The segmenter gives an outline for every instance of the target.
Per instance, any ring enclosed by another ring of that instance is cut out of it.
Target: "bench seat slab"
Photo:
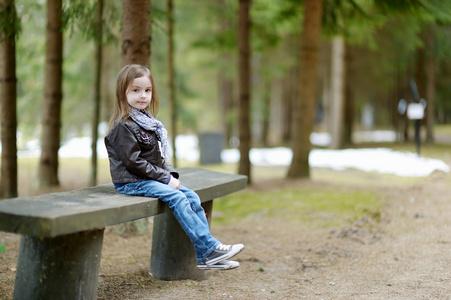
[[[30,236],[36,236],[51,237],[100,228],[148,217],[163,213],[169,210],[166,204],[154,198],[122,195],[116,192],[112,184],[104,185],[66,192],[48,194],[34,197],[8,199],[0,201],[0,230]],[[181,168],[179,171],[182,184],[196,192],[203,202],[218,198],[246,188],[247,177],[242,175],[229,174],[194,168]]]

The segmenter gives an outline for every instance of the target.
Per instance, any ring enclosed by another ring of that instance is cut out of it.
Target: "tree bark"
[[[251,0],[239,0],[239,7],[238,44],[239,54],[239,138],[240,142],[239,147],[240,157],[238,173],[244,175],[248,176],[249,183],[251,183],[251,167],[249,154],[251,146],[250,113],[250,101],[251,99],[250,86],[250,21],[251,23],[249,12],[251,4]]]
[[[176,169],[177,165],[176,147],[177,125],[177,121],[178,117],[177,110],[177,105],[175,89],[174,61],[174,42],[173,25],[174,21],[173,14],[173,0],[167,0],[167,19],[168,41],[168,54],[167,58],[168,76],[168,86],[170,106],[171,118],[172,145],[173,153],[173,165]]]
[[[17,122],[17,106],[16,102],[17,98],[16,58],[15,38],[16,40],[15,24],[10,24],[13,25],[9,29],[9,34],[4,33],[0,33],[0,88],[1,114],[1,165],[0,198],[12,198],[18,196],[17,182],[18,178],[17,169],[17,144],[16,140]],[[9,15],[16,15],[14,0],[2,0],[0,3]]]
[[[102,24],[103,12],[103,0],[98,0],[97,3],[96,14],[95,27],[95,48],[94,63],[95,67],[94,82],[94,104],[92,124],[92,140],[91,147],[92,151],[91,160],[91,166],[90,185],[93,186],[97,185],[97,151],[98,129],[99,122],[100,118],[101,90],[101,80],[102,62],[103,58],[102,53],[102,36],[103,36],[102,32],[103,28]]]
[[[335,149],[341,149],[343,146],[345,99],[344,100],[345,92],[345,43],[343,37],[335,37],[332,42],[332,49],[331,53],[332,57],[331,64],[332,64],[331,73],[331,100],[332,116],[331,114],[332,122],[332,140],[330,148]]]
[[[299,66],[290,68],[286,77],[282,79],[282,115],[283,113],[282,122],[282,140],[283,144],[287,144],[292,141],[293,133],[293,116],[294,114],[293,109],[296,102],[299,96],[299,88],[298,84],[299,80]]]
[[[223,50],[219,54],[219,59],[222,63],[218,71],[218,76],[219,104],[221,108],[221,114],[222,130],[224,137],[224,145],[229,146],[231,143],[233,136],[234,138],[237,125],[236,118],[236,99],[234,91],[234,80],[229,71],[230,66],[233,62],[233,55],[228,48]],[[232,19],[227,15],[221,15],[218,33],[218,35],[224,35],[232,29]],[[228,5],[225,0],[217,0],[216,4],[221,12],[228,9]],[[231,146],[237,147],[233,143]]]
[[[434,129],[435,119],[435,58],[431,52],[432,52],[435,42],[433,32],[431,29],[429,32],[426,42],[427,47],[429,51],[426,64],[427,81],[426,82],[426,99],[427,103],[426,110],[426,143],[433,144],[435,141]]]
[[[285,144],[291,141],[292,131],[293,100],[293,90],[291,82],[292,80],[292,73],[290,69],[288,74],[281,79],[281,116],[282,114],[281,123],[281,131],[282,143]]]
[[[354,105],[354,97],[353,88],[348,79],[350,75],[346,75],[345,92],[345,108],[344,115],[342,147],[351,147],[353,144],[354,120],[355,122]]]
[[[293,157],[288,173],[288,177],[294,178],[310,177],[310,172],[308,159],[311,148],[310,136],[313,130],[314,117],[316,98],[317,75],[319,46],[321,27],[322,5],[322,0],[304,0],[304,7],[303,29],[301,39],[300,64],[300,95],[295,104],[294,113],[293,147],[292,145]]]
[[[151,12],[150,0],[123,0],[123,15],[122,20],[123,24],[122,29],[122,66],[133,63],[136,63],[144,65],[149,65],[150,55],[150,10]]]
[[[264,88],[263,103],[262,116],[263,114],[262,123],[262,145],[265,147],[269,147],[270,124],[271,108],[271,80],[270,80],[266,78],[264,81]]]
[[[233,94],[233,81],[224,74],[224,70],[220,70],[218,75],[219,87],[219,97],[222,110],[221,117],[224,136],[225,145],[229,145],[232,137],[234,136],[235,120],[234,114],[235,108]],[[222,55],[222,61],[226,61],[230,62],[231,60],[228,55]]]
[[[62,74],[63,52],[62,15],[62,0],[47,0],[47,18],[46,41],[45,67],[44,100],[42,122],[42,137],[41,146],[42,150],[40,159],[38,176],[39,186],[42,187],[59,186],[58,171],[58,152],[60,144],[61,113],[62,99]]]

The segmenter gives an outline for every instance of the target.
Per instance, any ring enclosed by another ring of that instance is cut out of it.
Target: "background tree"
[[[62,0],[47,0],[47,18],[46,41],[45,64],[44,103],[42,117],[42,126],[41,155],[39,165],[38,178],[39,186],[44,188],[59,185],[58,172],[58,152],[60,145],[61,111],[62,101],[63,97],[62,92],[62,81],[63,45]]]
[[[93,186],[97,185],[97,143],[99,135],[98,130],[100,119],[101,97],[101,78],[103,55],[102,56],[103,44],[103,0],[97,0],[95,19],[95,36],[94,41],[95,45],[94,64],[95,65],[94,84],[93,114],[92,121],[91,148],[92,152],[91,157],[91,164],[90,185]]]
[[[333,149],[341,149],[343,140],[344,115],[345,109],[345,82],[346,78],[345,69],[345,61],[346,49],[343,37],[336,37],[332,39],[332,47],[331,52],[332,56],[331,73],[331,91],[330,95],[331,97],[330,110],[332,118],[331,119],[331,143],[330,147]]]
[[[151,5],[150,0],[123,0],[122,33],[122,39],[121,43],[122,51],[122,66],[132,63],[137,63],[148,66],[150,58],[150,19]]]
[[[173,152],[173,165],[175,169],[177,166],[176,144],[177,130],[177,121],[178,117],[177,110],[177,104],[176,97],[174,67],[174,33],[173,0],[167,0],[167,19],[168,49],[167,58],[168,76],[167,81],[168,79],[169,103],[170,101],[171,119],[172,146]]]
[[[288,173],[289,178],[310,177],[310,172],[308,159],[311,148],[310,136],[313,131],[314,115],[315,110],[319,46],[321,27],[322,5],[322,0],[305,0],[301,41],[300,60],[299,64],[300,80],[299,84],[300,88],[300,96],[295,103],[294,108],[293,140],[292,144],[293,158]]]
[[[0,198],[8,198],[17,197],[18,193],[17,186],[18,177],[17,168],[17,144],[16,140],[17,120],[17,98],[16,87],[17,83],[16,72],[16,37],[19,30],[19,23],[16,12],[14,0],[2,0],[0,3],[0,89],[1,113],[1,153]]]
[[[238,173],[244,175],[248,176],[249,183],[251,183],[251,165],[249,155],[251,144],[250,111],[250,102],[251,98],[250,83],[250,53],[251,49],[250,44],[250,24],[251,22],[249,14],[251,4],[251,0],[239,0],[238,22],[238,47],[239,55],[238,59],[239,63],[239,139],[239,147],[240,157]]]

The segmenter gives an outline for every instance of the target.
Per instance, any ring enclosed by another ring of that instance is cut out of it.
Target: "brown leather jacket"
[[[156,180],[168,185],[171,175],[178,179],[179,174],[169,163],[163,160],[160,150],[156,133],[145,129],[136,124],[133,120],[129,119],[125,121],[119,121],[114,127],[110,129],[105,139],[105,143],[108,153],[110,165],[110,171],[113,183],[128,183],[149,180]]]

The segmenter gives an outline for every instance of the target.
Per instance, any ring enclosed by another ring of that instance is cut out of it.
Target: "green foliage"
[[[76,26],[86,35],[90,38],[92,38],[96,35],[94,34],[95,28],[94,24],[96,5],[96,1],[91,0],[87,1],[77,0],[72,0],[72,1],[64,3],[63,12],[63,26],[64,30],[72,32],[76,31]]]
[[[44,73],[45,41],[45,30],[46,26],[45,7],[42,3],[31,1],[22,1],[17,3],[17,8],[22,24],[22,32],[21,37],[16,44],[16,72],[18,80],[17,85],[17,98],[18,122],[19,130],[22,134],[19,138],[19,146],[21,146],[22,138],[24,141],[30,138],[35,138],[38,134],[37,130],[41,114],[40,113],[42,107],[43,97]]]
[[[84,36],[86,40],[95,40],[97,36],[96,31],[96,18],[95,20],[97,5],[98,1],[90,0],[89,1],[83,0],[72,0],[65,3],[63,10],[63,22],[64,30],[72,33],[80,32]],[[119,20],[122,20],[119,12],[121,8],[117,1],[104,1],[103,8],[102,28],[103,30],[102,35],[104,44],[115,42],[119,41],[118,30]]]
[[[0,38],[3,36],[9,40],[14,35],[16,39],[17,39],[21,31],[21,24],[13,1],[7,1],[10,3],[6,4],[0,3]]]
[[[451,2],[442,0],[412,0],[404,1],[382,0],[324,0],[323,27],[323,38],[326,42],[333,34],[340,34],[345,37],[352,55],[353,88],[355,92],[357,105],[372,102],[378,112],[386,116],[393,109],[378,101],[393,96],[392,92],[399,73],[404,74],[415,67],[415,51],[425,46],[421,35],[429,27],[435,39],[435,47],[426,53],[437,58],[437,109],[440,122],[448,122],[445,112],[451,111],[449,100],[451,41]],[[176,95],[183,133],[206,130],[221,130],[221,108],[217,82],[220,75],[235,82],[231,92],[236,99],[237,87],[237,45],[236,38],[238,0],[200,0],[195,3],[180,0],[174,2],[175,40]],[[302,0],[253,0],[251,8],[252,24],[252,68],[253,126],[262,120],[262,100],[267,93],[271,93],[271,100],[274,104],[281,100],[281,80],[290,76],[289,70],[297,68],[302,16]],[[64,38],[63,139],[87,132],[91,118],[93,51],[95,0],[65,0],[64,6],[65,34]],[[23,137],[38,137],[43,95],[46,12],[45,1],[16,0],[17,14],[5,13],[4,8],[0,11],[0,28],[2,32],[21,23],[21,37],[17,41],[18,115],[19,119],[20,143]],[[160,117],[166,124],[169,120],[169,110],[167,98],[167,42],[165,1],[152,1],[152,70],[162,102]],[[104,0],[103,43],[110,45],[109,52],[105,57],[105,64],[110,65],[111,73],[104,84],[114,97],[114,78],[120,66],[120,39],[122,2],[118,0]],[[325,52],[320,56],[324,78],[324,65],[328,64]]]
[[[365,11],[361,6],[365,4],[365,3],[358,4],[356,1],[352,0],[343,1],[343,0],[338,1],[334,0],[323,0],[323,7],[322,26],[323,32],[327,35],[335,35],[340,34],[346,36],[350,36],[349,25],[353,23],[359,22],[361,26],[363,21],[370,21],[376,17],[372,16]]]
[[[450,1],[442,0],[428,0],[430,1],[425,1],[424,6],[427,13],[438,25],[450,25],[451,23],[451,16],[450,12],[451,8],[451,4]]]
[[[2,243],[0,243],[0,254],[6,251],[6,245]]]
[[[220,53],[230,51],[234,51],[236,48],[236,21],[235,10],[236,8],[234,4],[222,3],[218,1],[209,1],[203,5],[203,12],[206,17],[204,22],[196,22],[198,27],[197,28],[201,34],[195,36],[191,44],[195,48],[202,48],[212,50]],[[190,9],[188,4],[184,9]],[[209,27],[206,24],[214,25]]]
[[[345,222],[349,220],[353,221],[363,215],[377,213],[384,204],[384,203],[377,194],[367,191],[358,191],[300,188],[287,189],[267,192],[255,191],[247,191],[225,197],[219,201],[215,202],[215,211],[222,211],[226,217],[215,216],[214,220],[219,222],[232,221],[235,219],[257,218],[262,215],[277,218],[291,219],[307,223],[312,226],[319,226],[332,225]]]
[[[279,44],[285,35],[289,34],[298,33],[300,28],[301,5],[295,5],[289,1],[276,1],[254,0],[252,6],[251,14],[252,24],[252,33],[254,37],[253,42],[253,49],[258,52],[262,52]]]
[[[409,13],[416,13],[421,9],[425,9],[425,3],[428,1],[420,0],[373,0],[373,3],[377,10],[378,10],[383,14],[387,14],[400,13],[404,14]]]

